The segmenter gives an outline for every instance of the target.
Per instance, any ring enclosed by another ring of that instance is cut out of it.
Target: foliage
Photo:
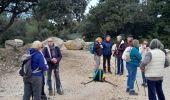
[[[83,21],[79,27],[79,32],[85,33],[86,38],[90,38],[92,39],[97,36],[104,36],[107,34],[111,35],[112,37],[116,37],[117,35],[122,34],[126,35],[131,34],[136,38],[140,40],[144,38],[150,39],[157,38],[161,39],[167,48],[168,45],[170,48],[169,39],[165,39],[169,36],[170,32],[170,11],[169,13],[170,7],[170,1],[166,0],[148,0],[147,5],[145,4],[147,3],[141,4],[137,1],[139,0],[100,0],[100,2],[96,7],[92,7],[89,13]]]

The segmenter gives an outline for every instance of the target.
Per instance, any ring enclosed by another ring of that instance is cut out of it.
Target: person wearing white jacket
[[[159,100],[166,100],[163,92],[162,85],[164,74],[164,68],[169,66],[169,62],[168,58],[166,54],[163,50],[164,48],[163,49],[163,44],[157,39],[153,39],[150,44],[150,51],[146,53],[146,54],[142,61],[141,66],[141,70],[146,73],[145,74],[147,80],[148,88],[148,92],[149,100],[157,100],[157,97],[158,97]],[[157,93],[157,96],[156,95]]]

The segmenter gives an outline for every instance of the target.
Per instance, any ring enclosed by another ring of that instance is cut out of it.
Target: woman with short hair
[[[101,37],[97,37],[94,43],[94,53],[95,67],[95,72],[98,68],[99,70],[101,57],[103,53],[102,39]]]
[[[149,52],[150,48],[149,49],[149,44],[147,40],[144,40],[139,49],[139,51],[142,56],[142,60],[143,60],[147,52]],[[143,80],[142,86],[147,87],[147,81],[145,75],[145,73],[143,72],[141,72],[142,76],[142,80]]]
[[[23,78],[24,84],[24,91],[23,100],[30,100],[30,98],[32,95],[33,93],[33,100],[41,100],[41,94],[42,86],[42,82],[43,72],[47,70],[47,68],[45,62],[45,58],[44,58],[42,53],[41,52],[41,51],[43,47],[42,43],[39,41],[34,41],[30,49],[29,48],[29,52],[32,56],[31,61],[31,65],[32,73],[31,77],[27,78]]]
[[[126,64],[128,72],[127,87],[126,93],[127,92],[129,92],[130,95],[139,95],[135,92],[134,88],[134,84],[136,79],[137,69],[138,66],[139,68],[139,64],[142,58],[139,52],[139,41],[135,39],[134,41],[133,39],[132,47],[130,51],[130,59],[132,59],[128,62]]]
[[[145,74],[147,80],[148,88],[148,92],[149,100],[157,100],[157,96],[159,100],[165,100],[165,97],[163,92],[162,85],[164,74],[164,68],[169,66],[169,61],[167,56],[163,50],[163,44],[157,39],[153,39],[150,44],[150,51],[146,53],[146,54],[141,64],[141,70],[146,73]]]

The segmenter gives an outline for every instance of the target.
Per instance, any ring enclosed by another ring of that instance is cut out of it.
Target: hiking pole
[[[136,84],[139,92],[139,86],[136,78]]]
[[[55,91],[56,85],[56,79],[55,74],[55,70],[54,68],[53,73],[54,85],[54,92],[53,96],[55,96],[55,95],[56,89]]]
[[[116,75],[116,66],[117,68],[116,63],[116,55],[115,58],[115,77]]]

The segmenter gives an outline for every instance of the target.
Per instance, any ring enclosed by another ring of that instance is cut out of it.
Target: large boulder
[[[83,49],[84,45],[85,45],[85,41],[82,39],[78,38],[73,40],[68,40],[68,41],[64,43],[66,48],[69,50],[79,50]]]
[[[57,37],[52,37],[53,41],[54,39],[54,44],[60,48],[62,48],[64,43],[65,42],[61,39]],[[42,42],[44,46],[48,45],[48,40],[45,40]]]
[[[91,49],[90,48],[90,45],[94,42],[85,42],[84,48],[82,49],[87,50]]]
[[[6,40],[5,43],[5,47],[6,49],[10,49],[22,47],[24,43],[23,40],[19,39],[16,39],[12,40]]]

